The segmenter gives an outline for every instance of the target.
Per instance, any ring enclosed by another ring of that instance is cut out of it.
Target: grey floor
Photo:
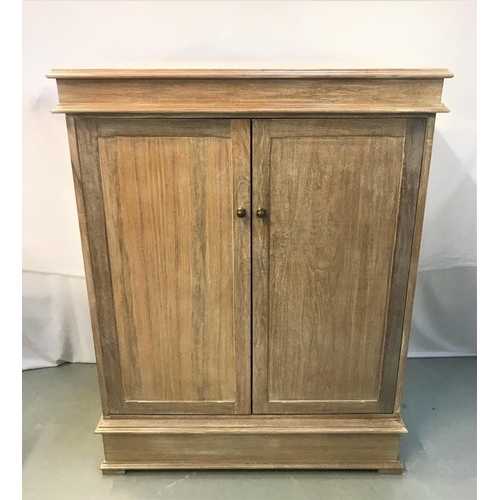
[[[312,471],[181,471],[129,472],[123,476],[102,476],[98,468],[102,458],[101,437],[93,434],[100,413],[99,395],[95,365],[78,364],[23,372],[23,499],[67,500],[124,499],[144,500],[161,498],[217,500],[328,499],[410,500],[439,499],[468,500],[476,498],[476,358],[449,358],[444,359],[412,359],[408,361],[403,416],[410,433],[402,437],[401,457],[407,467],[402,476],[380,475],[374,472]]]

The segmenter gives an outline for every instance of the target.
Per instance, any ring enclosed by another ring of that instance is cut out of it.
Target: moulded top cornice
[[[377,79],[434,79],[453,78],[453,73],[446,69],[287,69],[158,69],[54,69],[47,74],[47,78],[66,79],[153,79],[157,78],[176,79],[192,78],[197,79],[244,79],[293,78],[344,79],[360,79],[364,78]]]
[[[441,101],[444,78],[452,78],[452,73],[445,69],[297,69],[290,70],[251,69],[65,69],[51,71],[47,76],[57,80],[59,103],[52,111],[67,113],[81,113],[184,114],[218,117],[239,115],[243,117],[330,113],[435,113],[448,111]]]

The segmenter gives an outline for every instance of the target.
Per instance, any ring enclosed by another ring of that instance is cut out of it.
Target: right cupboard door
[[[393,413],[416,205],[426,127],[426,118],[383,118],[279,119],[253,120],[253,216],[252,220],[253,370],[253,413],[296,414],[329,413]]]

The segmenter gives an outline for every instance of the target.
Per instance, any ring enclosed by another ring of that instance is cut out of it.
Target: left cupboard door
[[[74,117],[68,116],[68,125],[87,279],[104,414],[249,414],[251,405],[250,400],[250,125],[249,120]],[[246,209],[246,216],[237,215],[238,206]]]

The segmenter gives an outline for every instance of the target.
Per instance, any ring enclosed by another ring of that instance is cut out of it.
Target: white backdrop
[[[138,1],[23,1],[23,368],[50,366],[63,361],[94,361],[91,333],[64,116],[49,113],[57,101],[56,84],[44,76],[51,68],[124,67],[355,68],[448,67],[456,77],[445,81],[443,101],[451,110],[451,114],[437,116],[436,130],[410,346],[410,355],[468,355],[476,352],[476,242],[476,2],[470,1],[372,1],[230,1],[160,2]]]

